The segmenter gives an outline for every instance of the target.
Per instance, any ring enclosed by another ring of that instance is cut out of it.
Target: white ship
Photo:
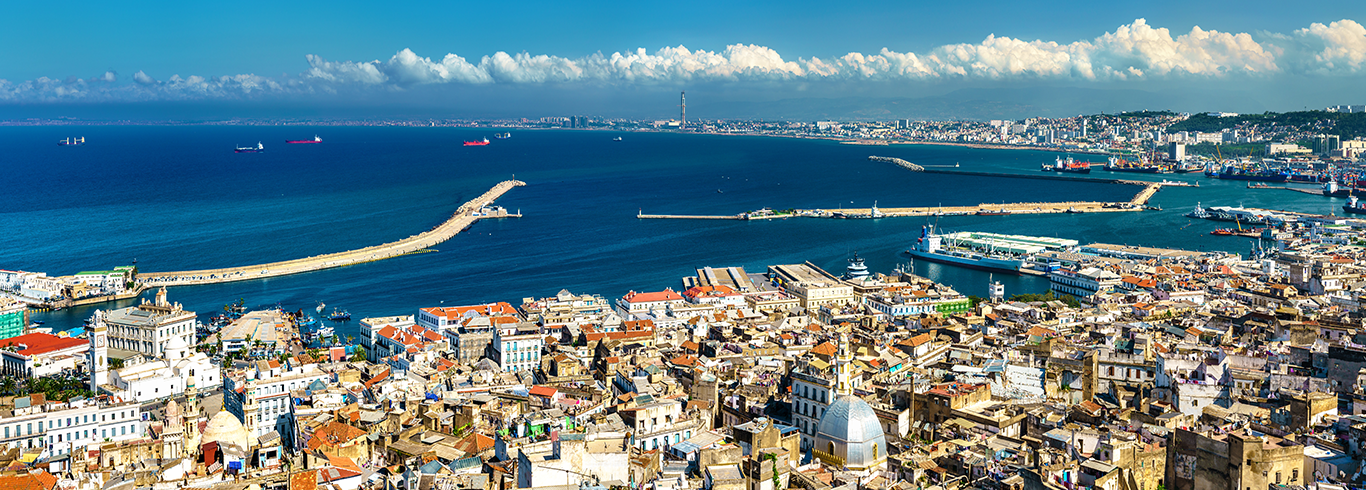
[[[971,232],[959,232],[941,235],[936,233],[932,224],[922,227],[922,235],[908,253],[914,257],[930,261],[981,269],[1019,273],[1024,265],[1031,260],[1034,255],[1047,250],[1063,250],[1074,248],[1080,243],[1075,240],[1041,237]]]

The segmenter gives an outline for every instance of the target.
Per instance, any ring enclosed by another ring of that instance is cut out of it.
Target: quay
[[[523,181],[511,180],[498,183],[492,189],[460,206],[450,218],[431,230],[396,241],[361,249],[272,263],[219,269],[173,272],[151,272],[138,274],[139,283],[147,287],[201,285],[267,278],[340,267],[381,260],[420,252],[451,238],[481,219],[492,219],[510,217],[521,217],[520,213],[510,213],[499,207],[490,208],[491,203],[513,188],[527,185]]]

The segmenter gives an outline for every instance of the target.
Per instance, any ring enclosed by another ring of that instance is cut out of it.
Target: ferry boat
[[[978,252],[966,247],[961,247],[951,238],[946,246],[944,242],[946,237],[935,233],[933,225],[925,225],[922,229],[922,234],[913,248],[906,252],[914,257],[934,262],[956,265],[977,269],[1012,272],[1018,274],[1025,260],[1007,255],[988,252]]]
[[[1110,157],[1107,163],[1104,167],[1105,170],[1115,172],[1146,173],[1169,173],[1170,169],[1165,166],[1157,164],[1132,162],[1128,160],[1115,157]]]
[[[246,146],[248,147],[238,147],[235,149],[235,153],[252,153],[263,152],[264,148],[262,143],[258,142],[258,145],[255,147]]]
[[[1366,204],[1361,203],[1356,196],[1349,196],[1347,203],[1343,206],[1343,210],[1345,213],[1360,214],[1366,214]]]
[[[1018,273],[1027,268],[1037,255],[1046,251],[1075,251],[1079,244],[1078,240],[976,232],[958,232],[946,234],[937,234],[933,225],[924,225],[922,229],[922,234],[913,248],[907,251],[908,255],[930,261],[988,270],[996,270]]]
[[[485,146],[490,144],[490,140],[487,138],[482,138],[481,140],[471,141],[464,141],[463,146]]]
[[[85,144],[84,137],[75,137],[73,138],[66,138],[58,142],[58,146],[79,146]]]
[[[494,138],[497,139],[510,139],[512,135],[508,132],[503,132],[505,133],[495,133]]]
[[[1060,155],[1053,164],[1043,163],[1040,171],[1064,172],[1089,174],[1091,170],[1091,162],[1077,162],[1070,156],[1064,159]]]
[[[308,140],[286,140],[286,144],[315,144],[323,142],[320,137],[315,135],[314,139]]]

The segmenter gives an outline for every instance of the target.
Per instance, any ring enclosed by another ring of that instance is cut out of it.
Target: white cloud
[[[176,76],[161,82],[138,70],[130,83],[118,84],[114,71],[89,80],[41,78],[23,82],[0,81],[0,100],[164,100],[253,97],[353,90],[402,90],[428,84],[476,84],[543,85],[547,84],[660,85],[705,82],[757,82],[977,80],[1049,80],[1078,82],[1183,78],[1222,79],[1287,75],[1326,75],[1358,73],[1366,62],[1366,27],[1347,19],[1325,24],[1316,23],[1290,33],[1227,33],[1195,27],[1179,36],[1139,19],[1095,38],[1064,43],[989,35],[981,43],[947,44],[922,53],[896,52],[885,48],[873,53],[852,52],[835,58],[786,58],[769,47],[737,43],[718,51],[692,50],[682,46],[591,55],[579,58],[499,52],[473,60],[452,53],[435,60],[404,48],[386,61],[329,61],[312,54],[306,55],[307,70],[295,76],[265,77],[249,74],[216,77]]]

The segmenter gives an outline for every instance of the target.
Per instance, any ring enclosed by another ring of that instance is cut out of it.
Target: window
[[[1298,480],[1299,473],[1299,469],[1292,469],[1292,474],[1291,481],[1292,483]]]

